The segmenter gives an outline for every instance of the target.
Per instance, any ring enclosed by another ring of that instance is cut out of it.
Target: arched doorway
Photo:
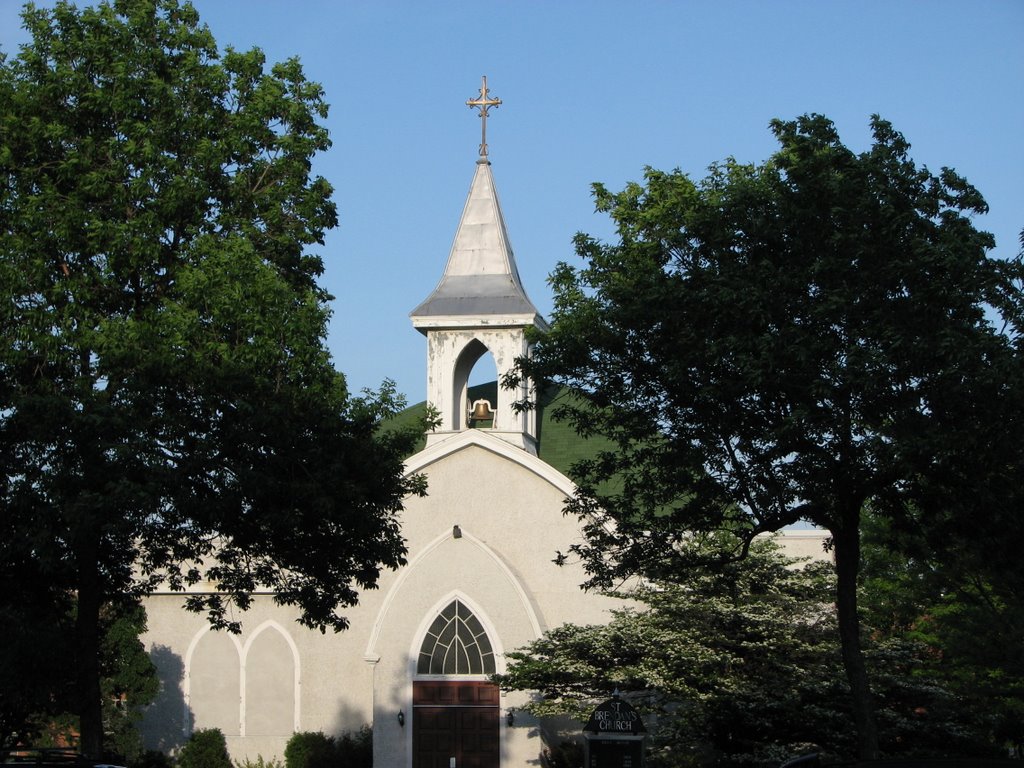
[[[487,681],[487,676],[495,673],[495,661],[491,643],[481,623],[466,604],[456,597],[442,609],[428,628],[420,648],[413,688],[413,768],[499,768],[499,694],[497,686]]]

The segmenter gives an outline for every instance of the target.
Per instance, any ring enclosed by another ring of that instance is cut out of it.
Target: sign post
[[[643,768],[644,762],[643,742],[645,738],[646,729],[638,713],[628,702],[622,700],[616,690],[611,699],[599,705],[592,713],[583,731],[585,742],[585,768]]]

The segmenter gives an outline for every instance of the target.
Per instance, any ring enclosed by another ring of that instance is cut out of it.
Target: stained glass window
[[[449,604],[435,619],[428,630],[420,650],[417,668],[418,674],[474,675],[495,673],[494,654],[488,638],[480,622],[466,606],[456,599]]]

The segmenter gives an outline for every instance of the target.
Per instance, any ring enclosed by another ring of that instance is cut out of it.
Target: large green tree
[[[662,580],[678,580],[687,550],[679,545],[692,531],[733,530],[741,535],[740,556],[753,537],[805,519],[829,531],[837,566],[836,612],[862,757],[877,753],[877,731],[858,621],[856,588],[862,516],[867,508],[901,526],[974,535],[1020,532],[1020,516],[1004,510],[1019,498],[1023,464],[1017,438],[1022,424],[1022,263],[990,258],[993,240],[971,221],[987,207],[978,191],[948,168],[936,174],[912,162],[907,141],[885,121],[873,117],[871,149],[857,154],[844,145],[831,121],[815,115],[771,124],[781,148],[765,163],[751,166],[730,160],[712,166],[707,177],[696,183],[682,173],[647,170],[644,184],[631,183],[618,194],[596,185],[597,208],[611,217],[618,230],[613,243],[579,235],[575,246],[583,266],[559,265],[552,278],[556,298],[552,328],[520,371],[540,383],[557,382],[579,396],[560,411],[582,433],[609,437],[615,447],[576,467],[578,490],[567,507],[584,521],[588,541],[577,548],[598,587],[623,574],[638,572]]]
[[[230,629],[228,605],[248,606],[255,588],[271,588],[278,603],[298,605],[303,623],[340,630],[360,588],[374,587],[381,569],[402,563],[404,550],[396,515],[406,494],[422,490],[420,481],[403,476],[402,458],[412,443],[410,432],[379,433],[380,421],[400,403],[392,388],[354,398],[332,364],[324,343],[329,297],[317,283],[323,260],[311,252],[337,220],[329,183],[311,172],[312,158],[329,147],[322,88],[306,79],[297,59],[268,66],[261,51],[221,50],[192,7],[176,0],[115,0],[80,9],[60,1],[50,10],[27,6],[23,18],[31,41],[0,64],[0,495],[4,530],[0,561],[6,579],[37,579],[20,606],[39,596],[76,601],[73,656],[83,752],[96,756],[102,749],[99,609],[117,596],[145,594],[160,582],[177,589],[204,582],[216,588],[192,591],[186,604]]]

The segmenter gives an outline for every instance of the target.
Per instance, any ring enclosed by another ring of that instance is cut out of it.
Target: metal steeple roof
[[[410,313],[414,326],[426,333],[426,327],[459,327],[502,324],[520,325],[545,324],[525,292],[519,276],[487,157],[482,155],[477,162],[476,170],[443,276],[433,292]]]

